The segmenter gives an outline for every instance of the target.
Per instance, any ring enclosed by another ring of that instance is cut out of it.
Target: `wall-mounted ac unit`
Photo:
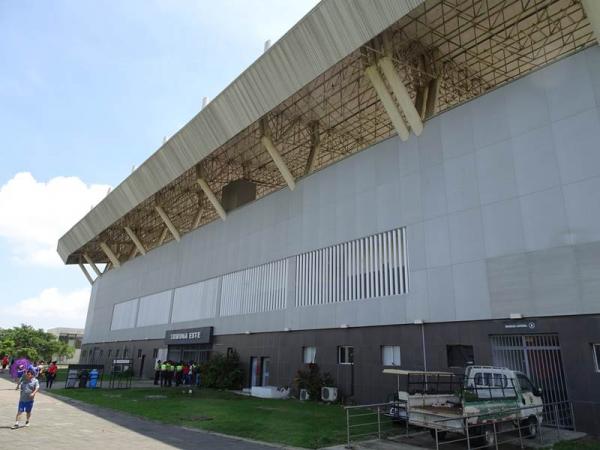
[[[308,390],[304,389],[300,389],[299,398],[301,401],[305,401],[310,399],[310,398]]]
[[[335,387],[322,387],[321,390],[321,399],[324,401],[329,402],[333,402],[337,400],[338,394],[338,389]]]

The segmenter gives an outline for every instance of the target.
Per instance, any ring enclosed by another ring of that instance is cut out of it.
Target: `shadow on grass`
[[[282,447],[280,446],[250,442],[239,438],[219,435],[205,431],[187,428],[171,424],[167,424],[147,419],[105,407],[93,405],[80,400],[76,400],[60,395],[63,389],[43,392],[57,400],[72,406],[84,412],[106,420],[112,423],[179,449],[195,449],[202,448],[218,450],[232,450],[241,448],[251,450],[269,450]],[[106,390],[98,390],[99,395]]]

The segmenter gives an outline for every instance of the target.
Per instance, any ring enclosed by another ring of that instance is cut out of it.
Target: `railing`
[[[382,403],[363,405],[345,407],[346,419],[346,448],[352,448],[350,443],[370,439],[382,439],[389,436],[393,432],[398,432],[394,428],[394,421],[388,416],[390,409],[395,406],[397,402]]]
[[[487,413],[472,414],[458,417],[462,425],[458,428],[450,425],[452,421],[456,423],[457,417],[437,420],[430,422],[427,427],[414,426],[408,419],[406,403],[397,401],[345,407],[346,419],[346,448],[352,448],[352,443],[373,439],[390,439],[399,440],[432,434],[436,450],[444,450],[446,445],[463,443],[468,450],[475,450],[494,447],[498,450],[499,445],[512,443],[524,448],[523,439],[529,437],[532,431],[536,431],[536,438],[540,443],[544,443],[544,436],[539,425],[532,430],[526,418],[520,418],[520,411],[532,411],[543,407],[543,418],[542,427],[555,435],[558,441],[561,436],[561,431],[574,430],[574,419],[572,404],[567,401],[503,409]],[[565,422],[560,419],[568,413],[573,426],[562,426]],[[444,439],[449,430],[455,430],[450,439]]]
[[[574,430],[574,420],[572,404],[567,401],[547,403],[540,406],[529,405],[517,408],[509,408],[484,414],[480,413],[463,416],[461,419],[463,423],[461,434],[457,434],[458,438],[447,440],[443,439],[448,430],[447,423],[455,419],[442,419],[434,422],[436,450],[438,450],[445,445],[464,443],[468,450],[474,450],[493,447],[497,450],[499,445],[510,443],[518,443],[520,447],[524,449],[523,438],[534,437],[542,444],[544,439],[541,427],[556,431],[556,440],[560,440],[561,430],[566,431],[567,428],[561,426],[560,418],[564,416],[564,411],[569,411],[573,426],[569,426],[568,430]],[[543,407],[543,420],[541,426],[535,423],[535,435],[531,435],[533,430],[527,417],[522,418],[520,411],[531,411]]]

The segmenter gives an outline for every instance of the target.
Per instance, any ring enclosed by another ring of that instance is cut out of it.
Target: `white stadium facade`
[[[93,285],[80,361],[108,365],[116,357],[134,358],[136,373],[150,377],[155,357],[203,361],[214,353],[239,352],[247,385],[290,385],[297,370],[312,362],[331,373],[343,397],[358,403],[384,401],[396,383],[381,370],[392,365],[407,369],[458,370],[468,364],[496,364],[526,372],[543,390],[545,401],[571,401],[578,430],[600,430],[600,47],[600,1],[585,0],[323,0],[59,240],[58,252],[66,264],[79,264]],[[563,424],[573,426],[570,414]]]

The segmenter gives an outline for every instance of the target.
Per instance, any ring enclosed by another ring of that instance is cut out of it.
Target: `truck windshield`
[[[533,392],[536,390],[531,382],[525,375],[521,374],[517,374],[517,375],[521,389],[522,392]]]

